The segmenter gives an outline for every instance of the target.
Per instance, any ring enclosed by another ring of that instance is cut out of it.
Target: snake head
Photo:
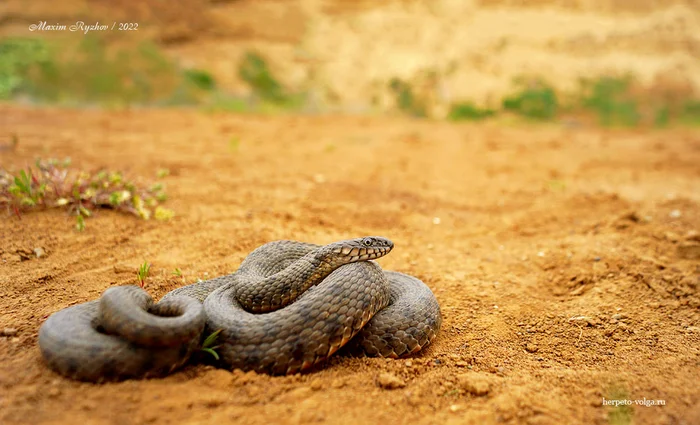
[[[364,261],[376,259],[387,254],[393,249],[394,245],[392,241],[386,238],[375,236],[368,236],[366,237],[346,240],[329,244],[327,247],[329,254],[328,258],[334,263],[338,265],[360,261]]]

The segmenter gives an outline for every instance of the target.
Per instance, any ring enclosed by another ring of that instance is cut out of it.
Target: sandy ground
[[[0,231],[0,330],[14,327],[18,333],[0,337],[0,424],[113,424],[282,423],[384,424],[517,423],[539,424],[614,423],[661,424],[700,424],[700,323],[698,287],[700,276],[700,134],[687,130],[656,132],[582,130],[553,126],[506,128],[371,118],[240,116],[179,111],[111,112],[25,109],[1,105],[0,142],[5,143],[13,132],[20,138],[17,151],[0,151],[2,167],[21,167],[39,158],[71,156],[76,167],[121,169],[136,178],[152,179],[161,166],[172,170],[165,182],[176,217],[170,222],[145,221],[103,210],[88,220],[85,232],[74,231],[74,219],[57,210],[28,213],[19,220],[3,210]],[[167,378],[97,385],[73,382],[56,375],[43,364],[37,346],[37,330],[47,315],[71,305],[94,299],[109,286],[135,283],[135,268],[146,259],[154,265],[146,289],[158,297],[177,286],[234,271],[250,250],[273,239],[292,239],[322,243],[368,234],[385,235],[396,243],[395,251],[379,261],[384,268],[410,273],[424,280],[437,295],[445,321],[435,344],[415,359],[393,360],[335,357],[312,373],[282,378],[191,365]],[[612,418],[602,399],[664,400],[665,406],[630,406],[622,421]],[[396,389],[383,389],[376,381],[385,372],[406,384]],[[21,261],[22,254],[43,247],[47,256]],[[173,277],[174,268],[181,268],[184,278]]]

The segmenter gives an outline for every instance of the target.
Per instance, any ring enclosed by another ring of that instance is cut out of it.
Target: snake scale
[[[279,375],[297,373],[322,362],[344,345],[349,351],[370,356],[397,358],[418,352],[432,342],[439,331],[442,319],[438,303],[430,289],[417,278],[401,273],[382,270],[374,260],[389,253],[394,245],[390,240],[380,237],[365,237],[336,242],[324,246],[293,241],[277,241],[264,244],[249,254],[235,273],[175,289],[155,304],[147,293],[137,286],[117,286],[107,289],[100,299],[66,308],[51,315],[40,328],[38,343],[46,363],[56,372],[73,379],[92,382],[161,376],[184,365],[193,353],[201,348],[204,336],[220,330],[216,343],[222,366]]]

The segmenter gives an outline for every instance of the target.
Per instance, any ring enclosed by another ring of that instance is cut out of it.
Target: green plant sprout
[[[218,354],[215,350],[221,346],[219,345],[214,345],[222,329],[218,329],[220,330],[215,331],[208,336],[205,339],[200,350],[209,354],[217,360],[221,359]]]
[[[151,266],[151,264],[146,261],[144,261],[144,263],[140,265],[140,266],[137,272],[137,277],[139,284],[140,288],[144,288],[145,284],[145,281],[148,276]]]
[[[82,215],[78,215],[77,218],[76,226],[76,230],[80,232],[84,231],[85,227],[85,223],[84,219]]]

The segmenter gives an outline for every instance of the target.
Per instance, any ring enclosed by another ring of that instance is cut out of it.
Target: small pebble
[[[532,353],[533,353],[537,352],[539,348],[534,344],[532,343],[528,343],[525,348],[527,352]]]
[[[490,391],[490,385],[487,380],[483,377],[475,373],[468,373],[466,374],[462,374],[457,376],[457,380],[459,385],[462,389],[468,393],[478,396],[482,396],[488,394]]]
[[[17,335],[18,334],[18,330],[15,328],[14,328],[7,327],[3,329],[1,334],[0,335],[0,336],[7,337],[13,337]]]
[[[681,258],[691,260],[695,260],[700,259],[700,243],[692,241],[690,242],[684,242],[680,244],[677,248],[677,255]]]
[[[44,249],[40,247],[38,247],[33,250],[37,258],[40,258],[46,255],[46,253]]]
[[[585,320],[588,326],[594,327],[599,325],[600,324],[596,319],[592,318],[586,318]]]
[[[314,379],[310,384],[310,388],[315,391],[321,390],[323,387],[323,382],[319,379]]]
[[[120,265],[118,264],[113,266],[113,270],[115,274],[129,274],[134,273],[136,272],[136,268],[127,266],[125,265]]]
[[[680,210],[676,209],[674,209],[669,213],[669,217],[673,218],[677,218],[681,217],[682,214]]]
[[[680,238],[678,234],[669,231],[664,233],[664,237],[668,240],[672,242],[677,242]]]
[[[83,400],[83,401],[80,406],[82,410],[86,411],[90,411],[95,410],[96,406],[97,407],[96,403],[90,400]]]
[[[313,391],[310,387],[302,386],[301,387],[297,387],[287,392],[284,396],[284,400],[292,402],[298,402],[306,399],[310,396]],[[261,392],[259,388],[250,386],[249,385],[248,390],[256,388],[255,394],[252,395],[257,395]],[[250,390],[248,395],[251,395]]]
[[[200,401],[203,407],[211,409],[216,408],[222,405],[226,402],[227,398],[226,396],[214,395],[207,395],[209,396]]]
[[[406,386],[405,382],[396,376],[390,373],[384,372],[386,373],[380,373],[377,378],[377,385],[382,388],[387,389],[393,389],[402,388]]]
[[[418,393],[414,392],[407,392],[406,395],[406,400],[409,405],[414,406],[419,406],[423,403],[422,402],[421,398]]]
[[[236,376],[229,371],[222,369],[215,369],[211,370],[208,370],[206,375],[204,378],[207,385],[217,389],[226,390],[230,389],[230,387],[234,385],[236,381]]]

